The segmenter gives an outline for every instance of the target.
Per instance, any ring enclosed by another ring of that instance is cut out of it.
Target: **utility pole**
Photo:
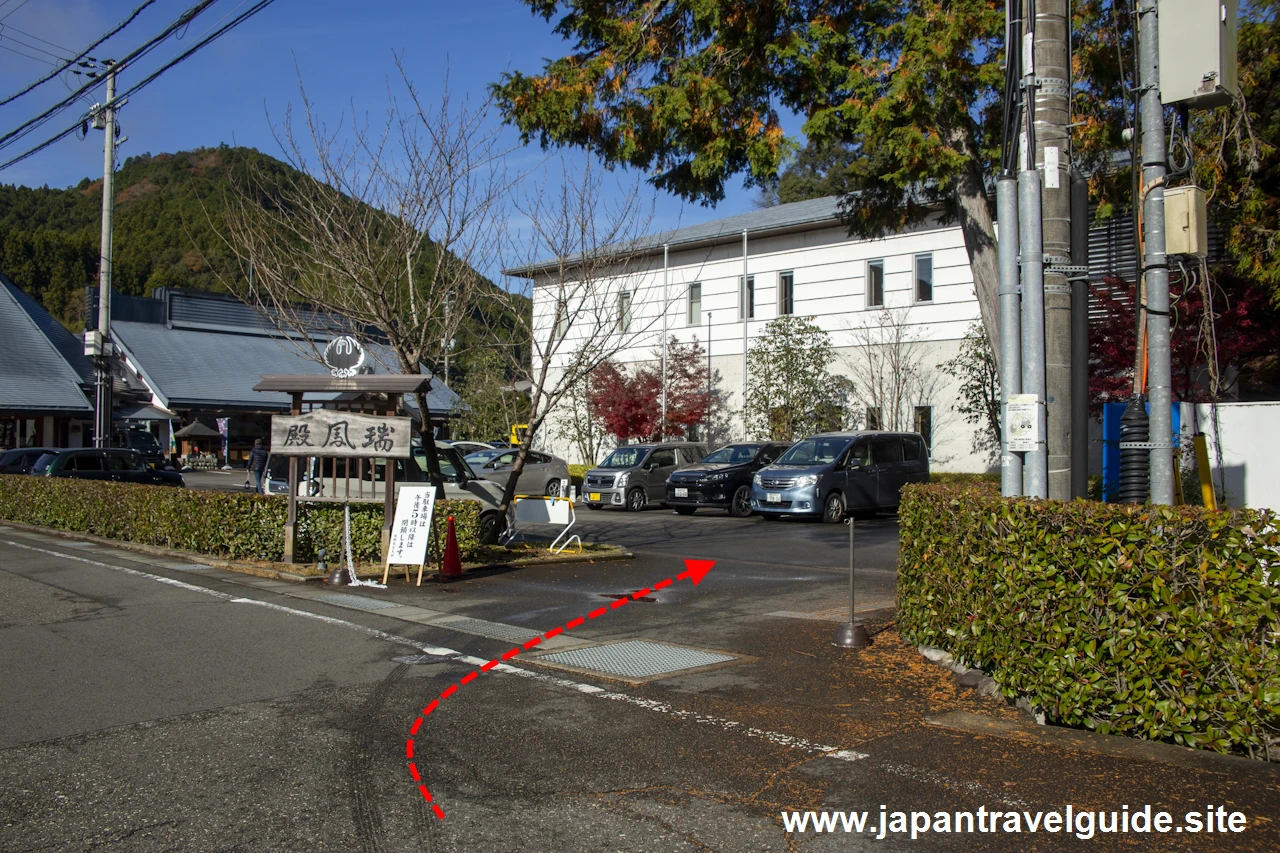
[[[669,291],[668,266],[669,258],[669,244],[663,243],[663,268],[662,347],[661,382],[661,440],[665,442],[667,438],[667,386],[668,372],[667,368],[668,352],[668,327]]]
[[[1032,20],[1035,80],[1034,119],[1035,161],[1042,173],[1041,230],[1044,271],[1044,347],[1048,498],[1058,500],[1071,500],[1071,286],[1068,280],[1071,263],[1070,150],[1070,80],[1068,0],[1028,0],[1027,7],[1035,12]]]
[[[1148,361],[1148,395],[1150,402],[1150,469],[1151,503],[1172,505],[1174,497],[1173,487],[1171,385],[1168,271],[1164,214],[1164,184],[1167,170],[1166,163],[1165,125],[1160,90],[1157,1],[1139,0],[1139,53],[1142,184],[1140,201],[1143,213],[1143,238],[1142,275],[1145,285]]]
[[[747,439],[748,350],[748,321],[752,305],[748,275],[748,232],[745,228],[742,233],[743,257],[743,264],[740,294],[740,306],[742,314],[742,344],[743,348],[742,361],[742,440]]]
[[[99,120],[105,132],[98,317],[97,329],[86,333],[85,352],[92,357],[95,367],[95,416],[94,447],[109,446],[112,427],[112,376],[110,360],[112,353],[111,335],[112,249],[114,194],[113,190],[115,139],[116,128],[115,111],[116,72],[113,61],[107,60],[106,100],[92,118],[94,126],[99,127]]]
[[[1022,86],[1025,109],[1019,145],[1018,204],[1021,278],[1022,392],[1034,398],[1035,406],[1034,449],[1026,451],[1023,462],[1023,496],[1042,499],[1048,497],[1048,472],[1045,433],[1046,366],[1045,361],[1045,285],[1042,231],[1042,177],[1036,168],[1039,145],[1036,138],[1035,97],[1037,82],[1033,31],[1025,28],[1023,37]],[[1034,20],[1035,0],[1024,0],[1024,22]]]

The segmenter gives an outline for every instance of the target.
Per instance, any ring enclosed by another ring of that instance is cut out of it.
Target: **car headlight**
[[[625,487],[628,481],[629,473],[623,473],[616,478],[615,483],[615,487],[620,488]]]
[[[757,473],[753,475],[752,481],[754,485],[761,486],[762,484],[762,477],[760,473]]]
[[[819,475],[804,475],[797,478],[794,484],[796,487],[800,487],[816,485],[819,479]]]
[[[728,479],[730,474],[721,472],[719,473],[712,473],[703,478],[703,482],[713,482],[722,481]]]

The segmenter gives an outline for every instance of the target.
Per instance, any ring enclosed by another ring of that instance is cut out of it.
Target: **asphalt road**
[[[872,649],[852,652],[831,647],[832,621],[810,618],[844,599],[847,529],[716,518],[681,519],[656,510],[635,515],[596,513],[581,522],[587,538],[608,538],[637,549],[633,561],[552,565],[474,574],[456,583],[334,590],[253,578],[0,526],[0,651],[6,659],[0,701],[0,851],[584,851],[1071,850],[1086,849],[1273,850],[1280,846],[1280,774],[1257,762],[1201,767],[1042,742],[1031,732],[1008,738],[927,723],[942,714],[1022,727],[1020,713],[964,688],[885,629]],[[874,828],[882,803],[892,810],[1060,809],[1068,803],[1093,808],[1149,803],[1177,809],[1222,803],[1250,818],[1246,834],[1172,837],[1028,835],[858,834],[785,831],[784,809],[866,810]],[[599,654],[615,641],[635,639],[734,656],[731,661],[646,682],[558,668],[536,654]],[[885,628],[891,613],[874,611],[892,588],[893,521],[881,519],[856,528],[867,565],[866,607],[873,629]],[[424,718],[423,707],[516,642],[592,611],[599,616],[468,684]],[[697,587],[683,579],[618,608],[615,597],[682,572],[685,557],[719,561]]]

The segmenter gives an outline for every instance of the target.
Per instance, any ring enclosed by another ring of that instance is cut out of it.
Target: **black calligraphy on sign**
[[[310,440],[310,431],[309,426],[305,424],[289,426],[285,442],[285,446],[312,446]]]
[[[345,448],[356,449],[349,437],[348,430],[348,421],[342,420],[328,426],[328,432],[322,446],[328,448]]]
[[[395,428],[386,425],[368,426],[362,448],[371,448],[388,453],[394,446],[394,442],[391,436],[395,434]]]

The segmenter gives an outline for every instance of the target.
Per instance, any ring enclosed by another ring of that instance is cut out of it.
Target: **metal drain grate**
[[[471,618],[459,618],[435,623],[436,627],[447,629],[494,639],[499,639],[519,643],[524,643],[541,633],[527,628]]]
[[[639,640],[621,642],[543,655],[536,659],[541,663],[552,663],[627,678],[648,678],[735,660],[736,656]]]
[[[370,611],[378,611],[403,606],[397,603],[342,593],[328,594],[319,600],[325,602]]]

